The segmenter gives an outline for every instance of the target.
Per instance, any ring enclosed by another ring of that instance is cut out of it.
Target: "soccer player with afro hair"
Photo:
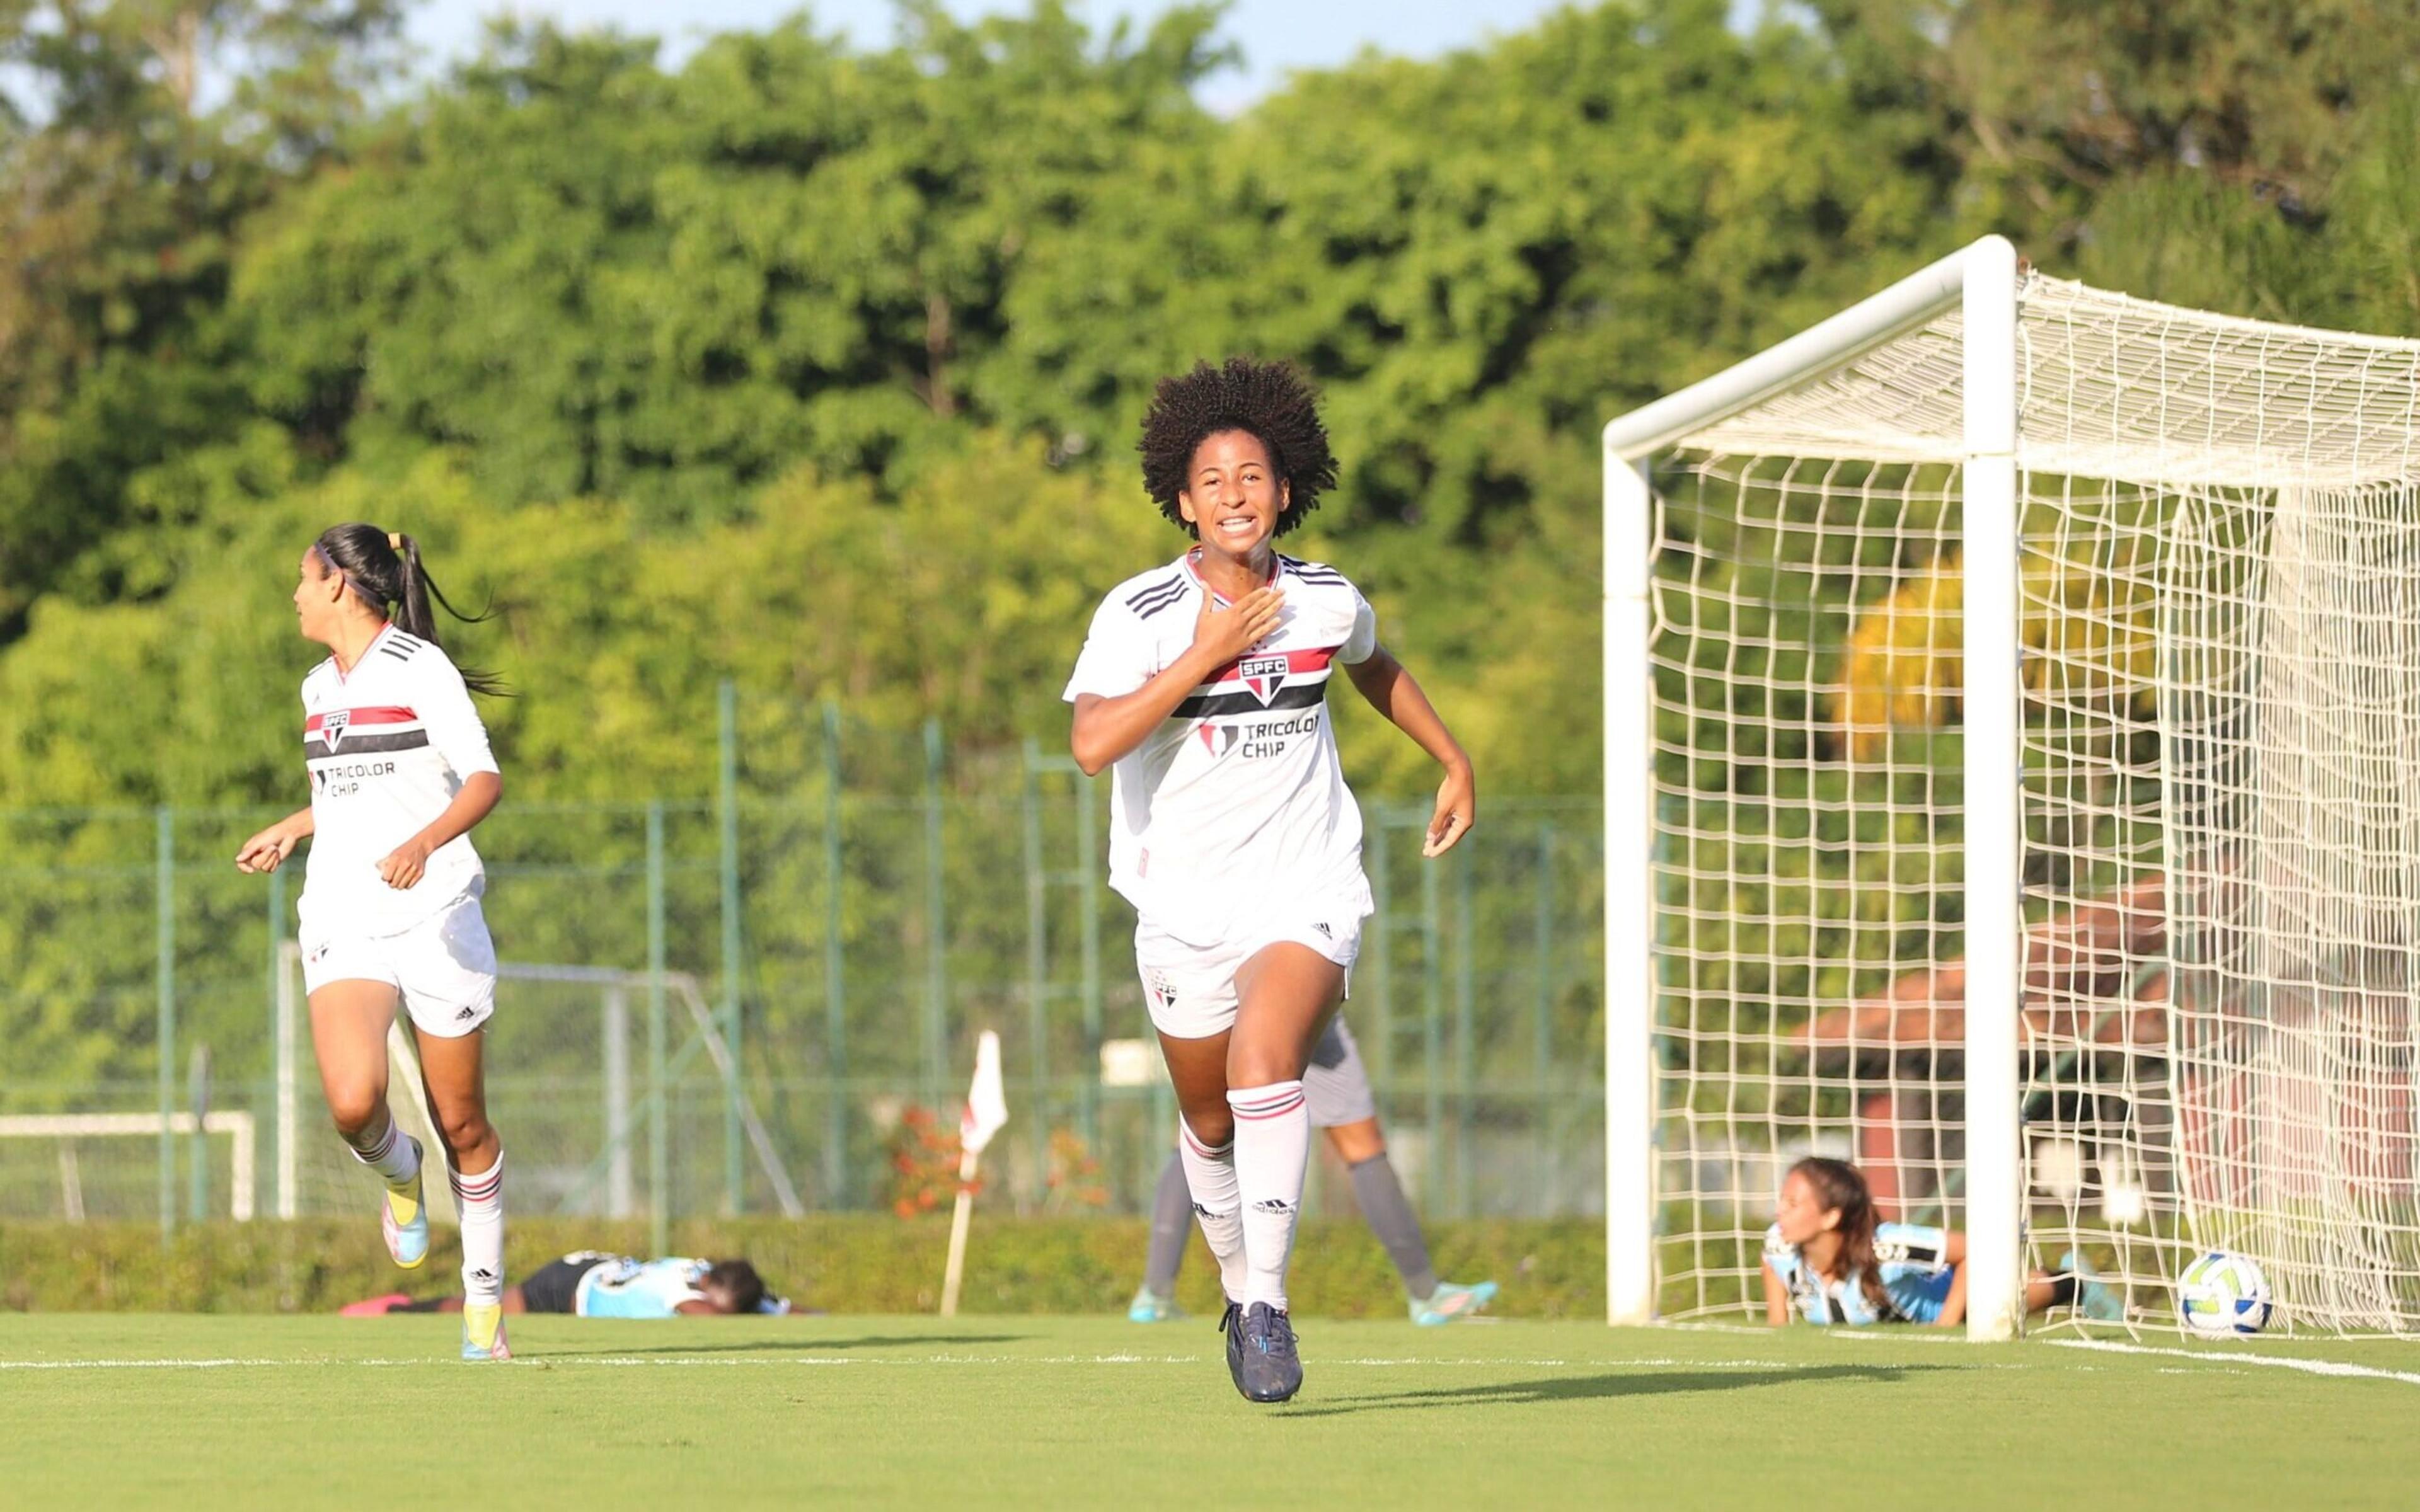
[[[1437,857],[1470,831],[1476,810],[1471,762],[1407,671],[1379,643],[1372,606],[1336,567],[1278,553],[1275,547],[1337,482],[1338,471],[1311,387],[1290,365],[1232,358],[1161,381],[1144,418],[1140,446],[1145,491],[1193,540],[1178,558],[1122,582],[1102,600],[1063,697],[1074,705],[1072,751],[1087,774],[1113,767],[1110,882],[1137,908],[1136,961],[1181,1109],[1179,1150],[1198,1219],[1221,1269],[1230,1375],[1248,1400],[1281,1402],[1298,1391],[1303,1374],[1284,1287],[1308,1160],[1310,1127],[1302,1081],[1309,1056],[1345,996],[1372,894],[1361,867],[1360,812],[1343,779],[1326,703],[1334,669],[1445,769],[1423,854]]]

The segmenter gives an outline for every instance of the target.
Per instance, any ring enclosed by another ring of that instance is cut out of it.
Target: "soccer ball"
[[[2246,1257],[2226,1251],[2210,1251],[2192,1261],[2178,1279],[2177,1291],[2180,1316],[2186,1329],[2202,1337],[2219,1338],[2257,1334],[2264,1328],[2272,1313],[2271,1292],[2265,1276],[2257,1264]]]

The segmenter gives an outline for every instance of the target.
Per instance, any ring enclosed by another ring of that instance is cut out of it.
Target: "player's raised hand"
[[[234,861],[240,871],[249,874],[272,872],[290,855],[300,841],[281,822],[254,835],[240,846]]]
[[[1442,855],[1462,840],[1475,824],[1475,779],[1467,764],[1450,767],[1439,789],[1435,812],[1424,837],[1422,856],[1431,859]]]
[[[1213,596],[1205,593],[1196,626],[1194,645],[1222,664],[1243,655],[1276,629],[1284,601],[1283,593],[1274,585],[1260,587],[1231,605],[1220,607]]]

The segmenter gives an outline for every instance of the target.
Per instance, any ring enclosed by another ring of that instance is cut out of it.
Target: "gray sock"
[[[1366,1222],[1375,1232],[1401,1274],[1410,1297],[1422,1301],[1434,1294],[1439,1283],[1431,1264],[1422,1231],[1387,1154],[1383,1152],[1348,1167],[1357,1199]]]
[[[1191,1197],[1180,1156],[1171,1150],[1156,1189],[1143,1287],[1159,1297],[1171,1296],[1187,1246],[1195,1227]]]

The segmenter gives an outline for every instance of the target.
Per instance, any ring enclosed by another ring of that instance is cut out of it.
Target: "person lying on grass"
[[[1776,1221],[1765,1234],[1761,1271],[1767,1319],[1775,1328],[1788,1324],[1794,1311],[1808,1323],[1860,1326],[1891,1320],[1951,1327],[1964,1322],[1966,1310],[1965,1235],[1937,1227],[1879,1221],[1867,1181],[1855,1165],[1835,1159],[1809,1156],[1792,1166],[1783,1182]],[[2061,1257],[2059,1273],[2032,1273],[2024,1295],[2029,1314],[2056,1306],[2079,1307],[2093,1319],[2122,1318],[2122,1302],[2071,1253]]]
[[[772,1294],[749,1260],[669,1257],[648,1261],[599,1252],[576,1252],[536,1269],[520,1285],[504,1288],[502,1304],[504,1314],[549,1313],[590,1318],[662,1319],[682,1316],[754,1316],[789,1314],[793,1309],[786,1300]],[[397,1293],[347,1304],[339,1313],[351,1317],[459,1311],[461,1300],[447,1295],[418,1299]]]

